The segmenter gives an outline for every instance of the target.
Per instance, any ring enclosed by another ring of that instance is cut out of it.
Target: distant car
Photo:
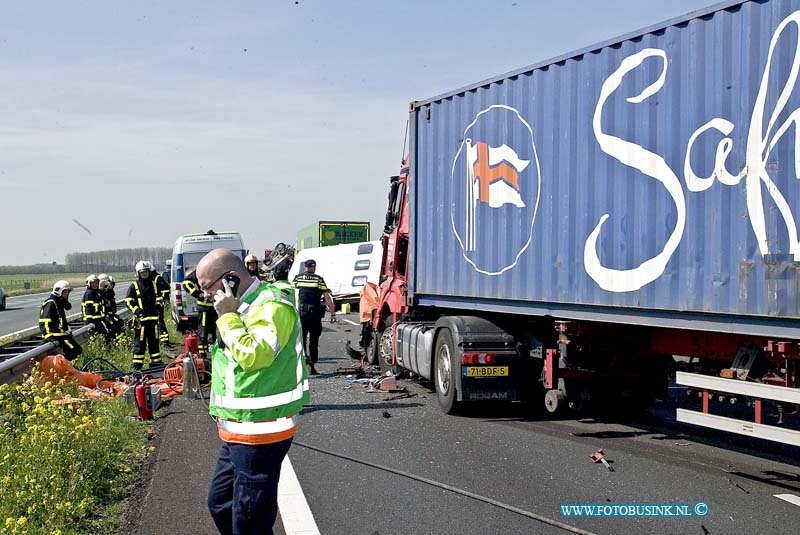
[[[6,308],[6,296],[5,292],[3,288],[0,288],[0,310],[5,310]]]

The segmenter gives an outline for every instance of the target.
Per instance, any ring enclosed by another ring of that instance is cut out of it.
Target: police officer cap
[[[305,267],[312,267],[316,266],[316,264],[315,260],[311,259],[308,260],[304,262]]]

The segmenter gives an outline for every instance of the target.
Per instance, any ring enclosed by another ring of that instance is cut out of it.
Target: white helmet
[[[109,280],[109,275],[103,273],[97,276],[98,280],[102,281],[105,280]]]
[[[145,270],[153,271],[153,266],[151,262],[142,260],[142,261],[137,262],[136,266],[135,267],[135,271],[138,273]]]
[[[96,282],[99,280],[96,274],[91,274],[87,277],[86,282],[87,287],[89,287],[92,282]]]
[[[59,280],[54,284],[52,293],[60,297],[62,297],[63,292],[72,290],[71,284],[66,280]]]
[[[115,282],[113,277],[112,275],[108,275],[108,280],[112,283],[114,283]]]
[[[246,257],[244,261],[246,265],[247,264],[253,262],[258,262],[258,258],[253,254],[251,254],[247,256]]]

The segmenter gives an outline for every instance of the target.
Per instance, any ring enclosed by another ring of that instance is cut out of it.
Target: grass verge
[[[57,402],[65,396],[79,396],[75,384],[47,382],[35,373],[19,383],[0,386],[0,530],[3,535],[85,535],[119,533],[124,505],[138,468],[154,449],[147,441],[153,436],[152,423],[135,420],[136,409],[119,398],[96,402],[81,402],[79,406]],[[119,341],[108,343],[101,337],[95,335],[83,345],[84,353],[72,364],[79,369],[90,360],[99,356],[121,370],[131,370],[132,336],[129,328]],[[167,322],[173,342],[180,339],[167,312]],[[95,362],[92,368],[96,370],[111,368],[105,362]]]

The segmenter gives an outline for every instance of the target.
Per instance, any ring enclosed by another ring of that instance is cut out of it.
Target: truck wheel
[[[546,410],[552,414],[556,413],[564,407],[565,403],[565,396],[563,392],[555,389],[551,389],[546,392],[544,400]]]
[[[434,381],[439,405],[443,412],[447,414],[452,414],[456,413],[459,406],[456,394],[456,374],[460,366],[456,359],[456,352],[451,332],[447,329],[442,329],[437,339],[436,345],[435,356]]]
[[[366,365],[374,365],[378,362],[379,354],[379,344],[380,332],[373,330],[370,334],[370,341],[365,349],[364,356],[364,361]]]
[[[389,370],[395,371],[392,363],[393,347],[394,342],[393,339],[394,334],[393,323],[393,317],[389,316],[384,321],[384,329],[378,333],[377,342],[377,362],[380,366],[381,372],[385,372]]]

